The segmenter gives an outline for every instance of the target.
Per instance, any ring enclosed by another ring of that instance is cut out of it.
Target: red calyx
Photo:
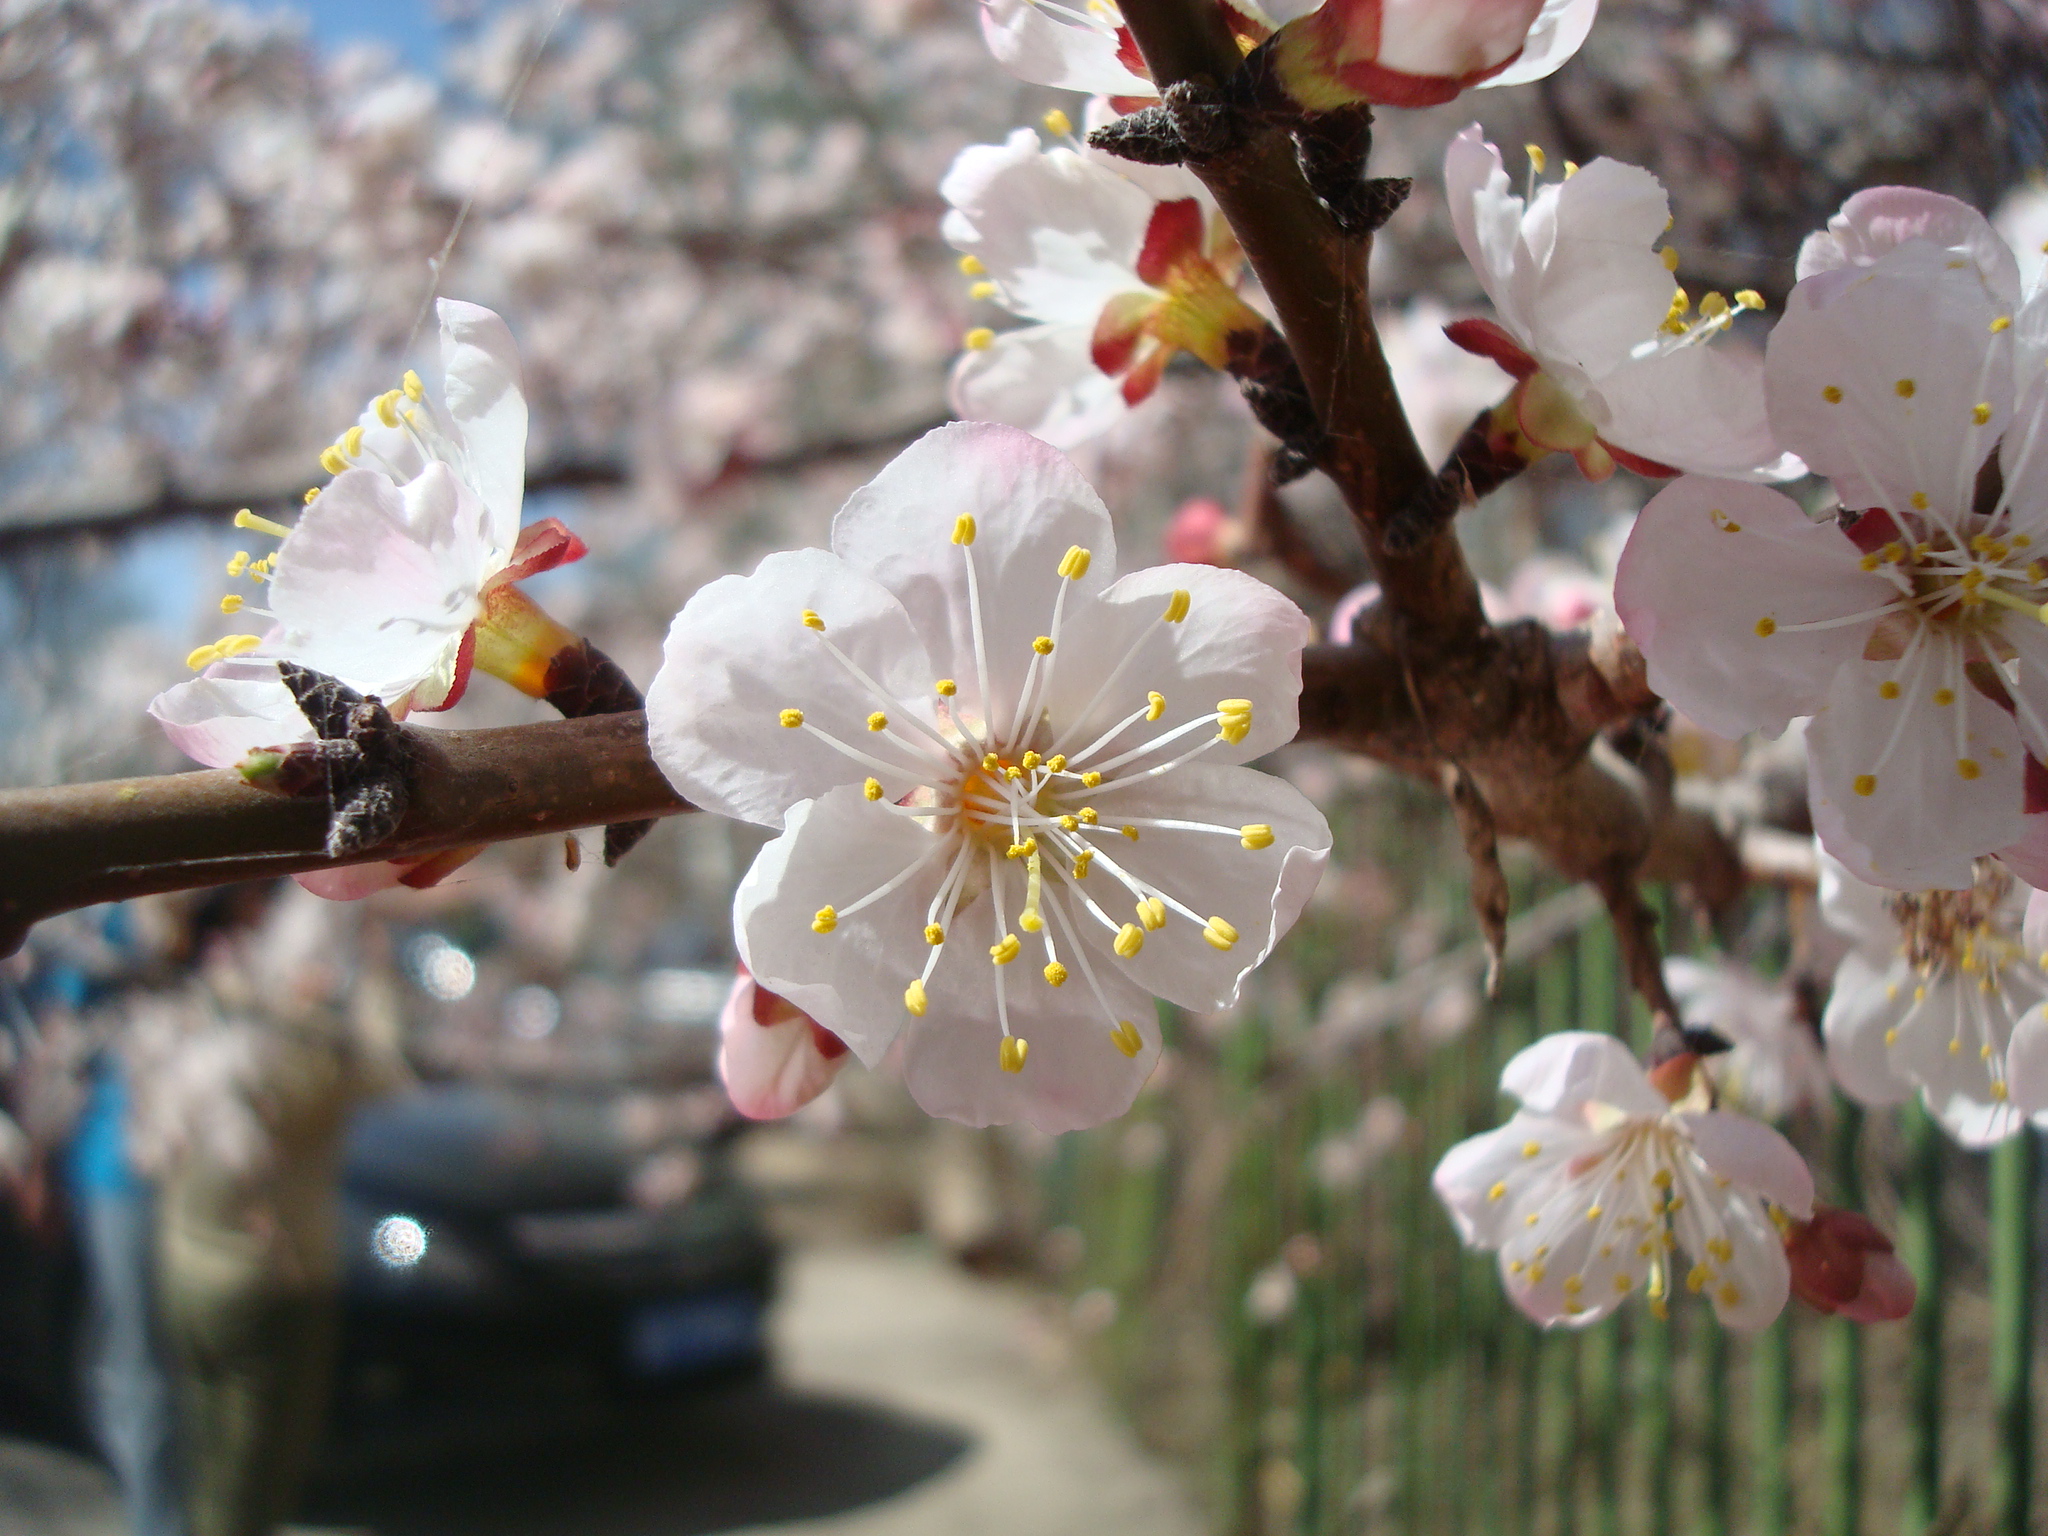
[[[1785,1239],[1793,1293],[1817,1310],[1866,1323],[1901,1319],[1913,1310],[1917,1288],[1887,1235],[1859,1212],[1817,1205],[1811,1222],[1792,1222]]]

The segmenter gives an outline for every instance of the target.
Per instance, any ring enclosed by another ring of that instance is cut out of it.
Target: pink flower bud
[[[1849,1210],[1816,1205],[1812,1221],[1793,1221],[1787,1226],[1785,1243],[1794,1294],[1817,1310],[1867,1323],[1900,1319],[1910,1313],[1916,1301],[1916,1284],[1903,1263],[1896,1257],[1891,1240],[1865,1216]]]
[[[793,1113],[825,1091],[847,1061],[848,1046],[785,999],[759,986],[742,964],[721,1014],[718,1071],[736,1110],[750,1119],[776,1119]]]
[[[1172,516],[1163,535],[1163,549],[1170,562],[1229,566],[1243,542],[1243,530],[1221,504],[1211,499],[1197,497],[1185,501]]]

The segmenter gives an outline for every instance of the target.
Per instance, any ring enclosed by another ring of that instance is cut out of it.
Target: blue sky
[[[439,73],[443,33],[432,0],[294,0],[287,8],[309,16],[313,40],[325,48],[366,39],[383,41],[393,47],[407,64],[427,74]]]

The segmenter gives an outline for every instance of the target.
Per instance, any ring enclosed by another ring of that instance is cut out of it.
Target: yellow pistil
[[[276,522],[253,513],[250,509],[245,508],[238,511],[233,520],[233,526],[239,529],[258,531],[282,539],[288,536],[291,530]]]

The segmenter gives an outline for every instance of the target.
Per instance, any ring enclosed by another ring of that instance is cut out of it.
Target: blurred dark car
[[[597,1088],[436,1085],[368,1105],[351,1125],[343,1181],[344,1329],[332,1431],[339,1441],[435,1419],[488,1416],[573,1397],[610,1396],[760,1370],[765,1362],[763,1325],[776,1263],[756,1202],[734,1176],[716,1123],[694,1136],[651,1138],[635,1127],[636,1096]],[[67,1234],[31,1234],[9,1202],[0,1202],[0,1379],[45,1427],[76,1435],[85,1307],[76,1251]]]

